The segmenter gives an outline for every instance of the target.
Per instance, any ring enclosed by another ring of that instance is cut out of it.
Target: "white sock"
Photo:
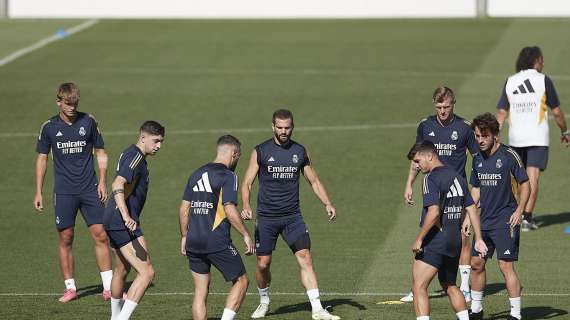
[[[520,320],[522,318],[521,313],[521,297],[517,297],[513,298],[509,298],[510,306],[510,315]]]
[[[459,265],[459,268],[461,280],[460,290],[464,291],[468,291],[470,290],[469,286],[469,282],[471,270],[471,266],[469,265]]]
[[[307,295],[311,304],[312,310],[312,312],[316,312],[319,311],[324,308],[321,306],[319,291],[318,289],[312,289],[307,291]]]
[[[467,310],[462,310],[464,311],[461,311],[457,313],[456,313],[458,320],[469,320],[469,314]]]
[[[428,316],[420,316],[415,319],[419,320],[428,320],[431,318]]]
[[[127,299],[128,300],[125,300],[124,304],[118,317],[117,316],[117,320],[128,320],[134,311],[138,304],[135,302],[131,300]]]
[[[110,290],[112,277],[112,270],[108,270],[106,271],[100,272],[101,277],[102,281],[103,289],[106,290]]]
[[[484,299],[482,291],[477,291],[471,290],[471,299],[472,297],[471,306],[471,311],[475,313],[480,313],[483,309],[483,299]]]
[[[111,298],[111,320],[116,320],[118,317],[121,311],[122,305],[122,300],[120,299],[116,299],[112,297]]]
[[[72,278],[64,280],[65,285],[66,289],[67,290],[71,289],[76,290],[75,280]]]
[[[225,308],[222,315],[221,320],[233,320],[236,314],[236,312],[230,309],[226,308]]]
[[[270,304],[269,291],[269,287],[267,287],[262,289],[258,287],[258,291],[260,296],[260,303]]]

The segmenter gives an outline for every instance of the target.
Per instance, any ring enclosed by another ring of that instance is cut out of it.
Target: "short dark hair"
[[[235,146],[233,147],[239,148],[241,147],[241,143],[238,138],[234,137],[236,136],[231,135],[227,134],[229,135],[224,135],[218,138],[217,142],[217,146],[228,145]]]
[[[496,136],[500,133],[500,128],[499,123],[496,118],[493,114],[487,112],[487,113],[482,114],[473,119],[473,121],[471,125],[472,129],[479,128],[481,133],[486,133],[488,132]]]
[[[149,120],[150,121],[146,121],[140,126],[140,131],[143,132],[153,135],[159,135],[164,137],[165,135],[165,129],[162,125],[155,121]]]
[[[531,69],[535,66],[534,65],[540,57],[543,57],[541,50],[538,46],[525,47],[521,50],[517,59],[515,67],[517,72],[524,70]]]
[[[433,94],[432,99],[433,104],[440,103],[444,102],[446,99],[450,98],[454,105],[456,101],[454,93],[452,89],[448,87],[444,86],[441,86],[435,89]]]
[[[437,155],[437,150],[435,146],[431,141],[425,140],[418,143],[414,144],[408,153],[407,157],[409,160],[413,160],[414,156],[418,153],[432,153],[436,155]]]
[[[291,119],[292,125],[293,123],[293,115],[291,111],[286,109],[277,109],[273,114],[272,119],[272,123],[275,124],[276,119]]]

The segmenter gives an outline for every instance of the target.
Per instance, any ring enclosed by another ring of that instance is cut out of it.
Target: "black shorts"
[[[540,171],[544,171],[547,167],[548,159],[548,146],[531,146],[529,147],[512,147],[520,156],[525,168],[529,166],[536,167],[540,169]]]
[[[115,249],[119,249],[130,242],[131,242],[139,237],[143,236],[143,232],[139,227],[132,232],[126,229],[122,230],[106,230],[107,235],[109,239],[110,246]]]
[[[103,224],[104,205],[101,201],[97,191],[94,191],[75,195],[54,193],[55,221],[56,229],[61,230],[75,226],[75,221],[79,209],[88,227],[94,224]]]
[[[296,241],[303,236],[308,236],[308,231],[301,215],[297,214],[289,217],[274,218],[258,217],[255,230],[256,254],[260,256],[270,255],[275,249],[278,236],[281,235],[282,237],[293,252],[297,251],[300,249],[310,249],[310,245],[306,248],[296,248],[295,245]]]
[[[499,260],[512,261],[517,261],[518,257],[520,237],[520,225],[512,229],[508,228],[504,229],[486,230],[482,231],[482,237],[488,249],[488,252],[484,259],[492,258],[495,250],[497,251],[497,257]],[[478,256],[478,252],[475,251],[474,242],[473,243],[472,256]]]
[[[226,281],[233,281],[246,273],[245,267],[241,258],[238,252],[232,244],[230,244],[227,249],[212,253],[197,253],[187,252],[187,256],[189,261],[189,266],[191,271],[201,274],[209,274],[212,263],[221,273]]]
[[[416,254],[415,259],[421,261],[430,265],[434,267],[438,270],[438,278],[440,283],[445,284],[456,284],[456,279],[458,271],[459,263],[459,255],[455,257],[451,257],[446,255],[428,251],[423,251]]]

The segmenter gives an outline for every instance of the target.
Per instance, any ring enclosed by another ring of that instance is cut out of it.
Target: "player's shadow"
[[[565,310],[559,309],[546,306],[536,306],[530,307],[522,308],[521,313],[524,319],[532,320],[539,319],[548,319],[555,318],[561,316],[567,315],[569,313]],[[491,314],[485,317],[485,319],[492,320],[506,319],[509,314],[508,310],[500,313]]]
[[[539,224],[540,228],[551,226],[551,225],[562,224],[570,222],[570,212],[560,212],[562,213],[553,214],[541,215],[536,218]]]
[[[76,289],[79,294],[78,293],[78,298],[81,298],[95,295],[99,295],[102,293],[103,289],[102,285],[92,285],[84,287]],[[132,281],[127,281],[129,282],[125,282],[124,290],[126,293],[132,284]],[[149,288],[150,288],[154,287],[154,283],[150,283]]]
[[[321,304],[329,310],[327,311],[333,312],[336,306],[345,305],[349,305],[358,309],[359,310],[366,310],[367,308],[363,305],[350,299],[342,299],[321,300]],[[275,310],[269,312],[268,315],[273,315],[286,314],[303,311],[310,311],[310,304],[307,302],[303,302],[297,304],[282,306]]]
[[[500,292],[507,289],[504,283],[490,283],[485,286],[485,295],[492,295]]]

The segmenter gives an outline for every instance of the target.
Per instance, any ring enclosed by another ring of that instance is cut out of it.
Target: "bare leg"
[[[194,282],[195,287],[194,296],[192,307],[192,315],[194,320],[207,320],[207,308],[206,306],[209,288],[210,279],[209,274],[200,274],[192,271],[192,275]]]
[[[226,308],[236,312],[238,311],[245,297],[246,292],[248,287],[249,281],[246,274],[244,274],[232,282],[232,286],[230,290],[229,294],[226,300]]]
[[[443,289],[447,294],[452,307],[456,313],[460,312],[461,311],[467,310],[467,305],[464,296],[456,285],[451,283],[445,284],[443,283],[441,284]]]
[[[306,290],[318,289],[316,274],[314,270],[310,250],[304,249],[296,252],[295,254],[300,270],[301,281]]]
[[[520,297],[521,293],[521,285],[514,267],[514,261],[509,261],[499,260],[499,267],[504,277],[507,290],[509,297],[513,298],[516,297]]]
[[[143,236],[141,236],[124,246],[120,248],[120,252],[128,263],[137,271],[137,275],[128,291],[127,296],[128,299],[134,302],[139,302],[153,279],[155,274],[150,259],[145,241]]]
[[[529,199],[524,210],[528,213],[532,213],[534,210],[536,202],[538,197],[539,187],[539,180],[540,172],[539,168],[530,166],[525,169],[529,178],[530,188],[530,194]]]
[[[265,256],[257,256],[256,273],[256,281],[259,288],[266,288],[270,285],[271,279],[270,264],[271,266],[272,257],[270,254]]]
[[[102,224],[94,224],[89,227],[90,232],[95,244],[95,251],[96,261],[100,271],[107,271],[112,269],[111,256],[110,250],[109,248],[107,235],[104,229]]]
[[[483,292],[486,285],[486,270],[485,266],[486,262],[485,259],[478,257],[472,257],[471,264],[472,268],[471,279],[471,289],[473,290]]]
[[[70,227],[62,230],[58,230],[59,243],[58,244],[58,249],[60,265],[61,270],[64,280],[74,278],[74,260],[72,251],[72,247],[74,236],[74,227]]]
[[[428,293],[428,287],[430,283],[434,277],[437,273],[437,269],[434,267],[424,262],[419,260],[415,260],[412,267],[412,275],[413,279],[412,290],[414,297],[413,303],[415,312],[417,317],[422,316],[429,316],[430,312],[429,300]]]
[[[131,267],[129,263],[121,253],[120,250],[113,250],[117,258],[112,280],[111,285],[111,294],[114,299],[122,299],[124,290],[124,286],[127,276],[130,271]]]

